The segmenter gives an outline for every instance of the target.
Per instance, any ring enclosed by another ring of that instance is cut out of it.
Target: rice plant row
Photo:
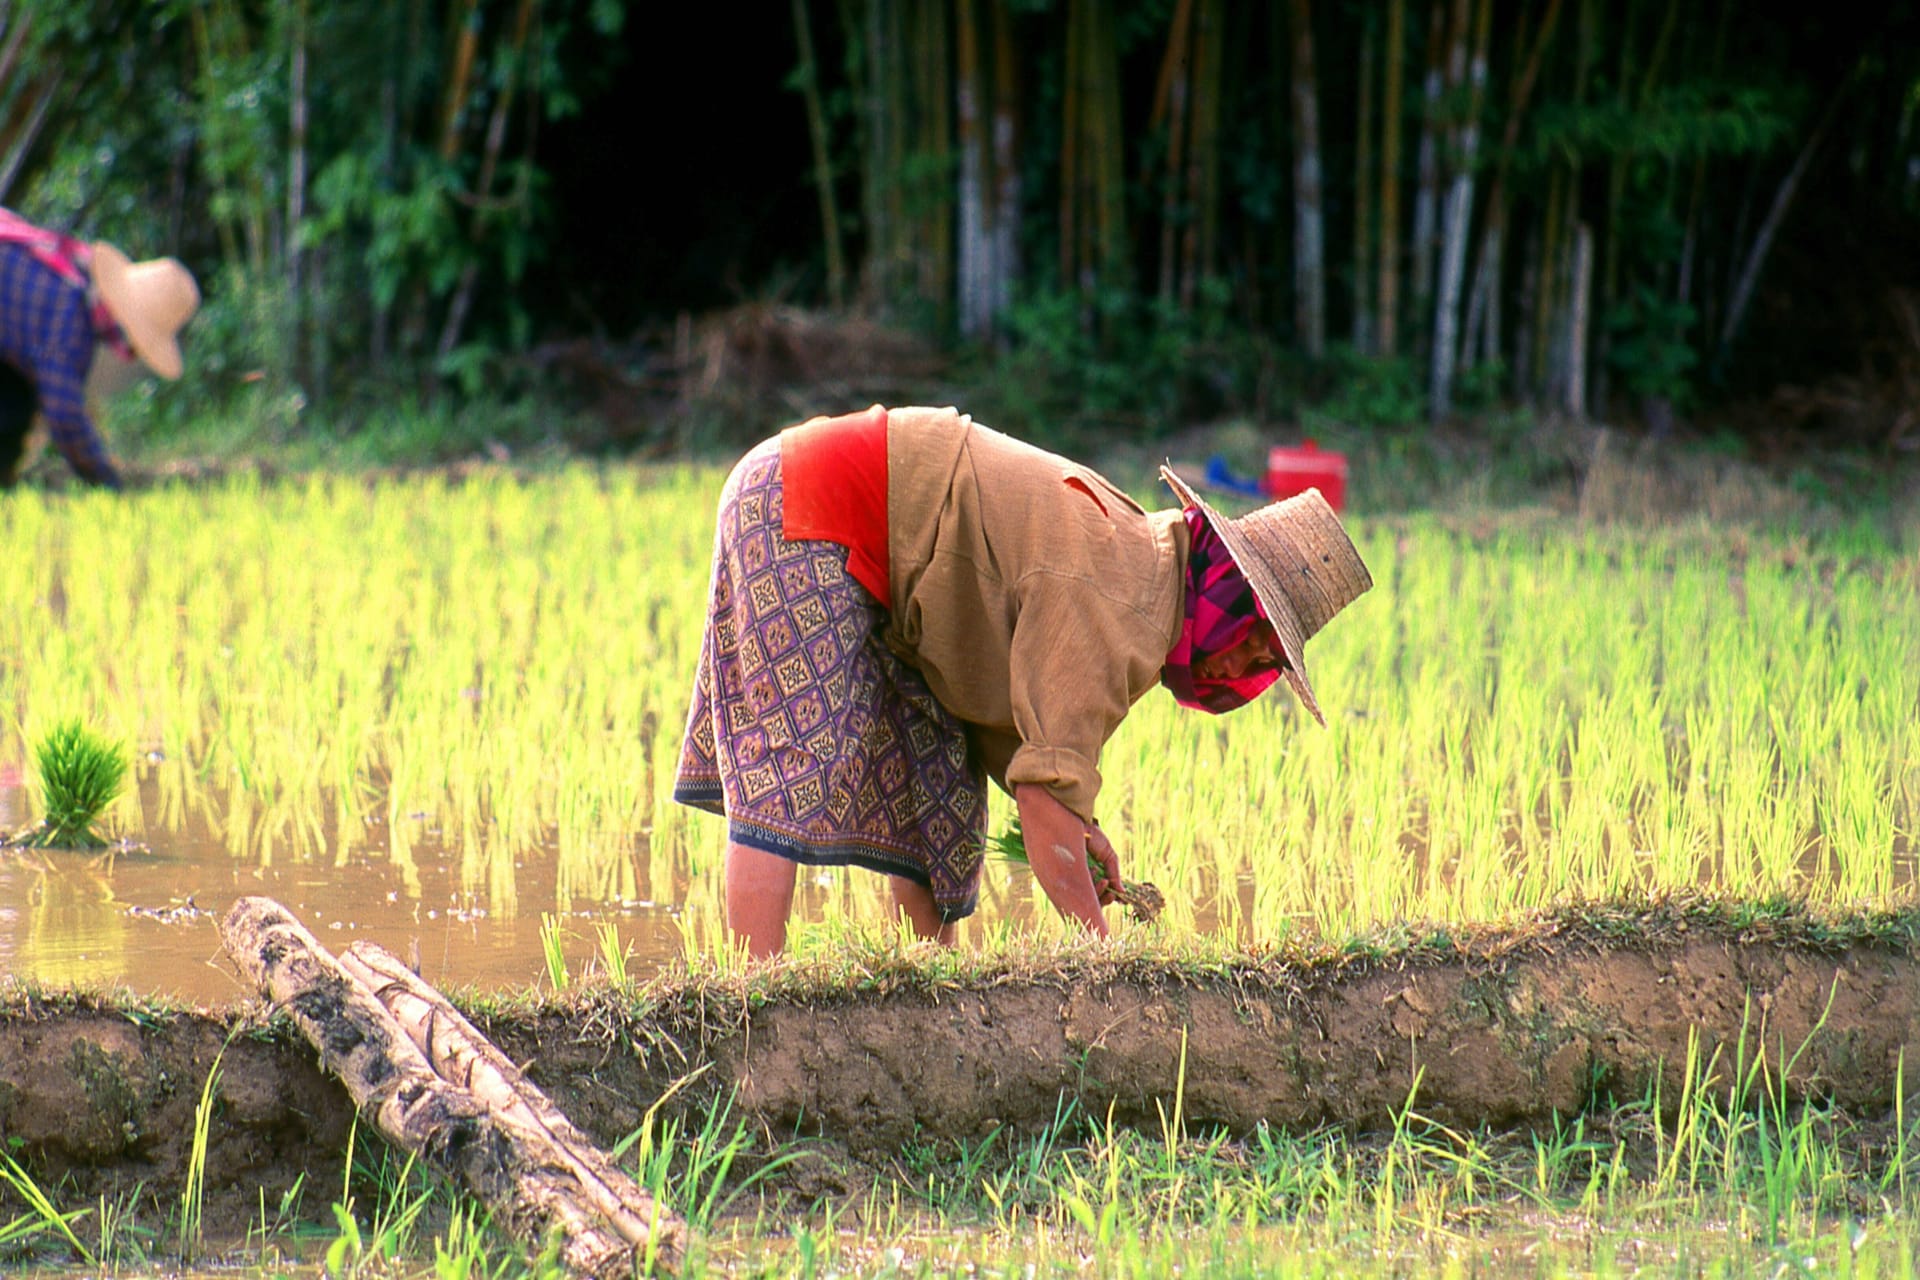
[[[1878,903],[1912,892],[1920,794],[1920,553],[1863,530],[1821,543],[1693,526],[1634,530],[1524,519],[1461,525],[1419,516],[1350,522],[1378,585],[1308,649],[1314,680],[1331,720],[1324,732],[1278,698],[1218,719],[1150,693],[1107,747],[1101,814],[1133,876],[1157,882],[1168,898],[1159,928],[1269,938],[1300,928],[1338,934],[1400,917],[1483,919],[1566,896],[1696,886],[1735,895]],[[76,716],[135,746],[141,783],[109,812],[110,823],[159,849],[190,820],[213,825],[233,860],[336,862],[372,852],[406,872],[427,843],[494,912],[538,912],[640,895],[683,902],[695,945],[717,942],[720,823],[667,800],[702,619],[717,470],[682,467],[645,471],[577,466],[534,477],[240,480],[117,498],[16,493],[0,510],[0,765],[19,760],[51,723]],[[1034,893],[1019,873],[990,864],[982,914],[1030,909]],[[513,865],[528,856],[557,861],[557,902],[518,902]],[[832,879],[838,909],[884,915],[877,877]]]

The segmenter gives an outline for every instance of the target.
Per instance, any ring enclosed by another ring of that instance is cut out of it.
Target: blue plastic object
[[[1208,459],[1204,473],[1204,482],[1207,487],[1254,497],[1264,496],[1264,490],[1260,482],[1254,479],[1243,479],[1233,475],[1224,456],[1217,454]]]

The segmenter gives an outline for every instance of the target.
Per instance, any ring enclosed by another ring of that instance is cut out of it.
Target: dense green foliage
[[[235,449],[313,431],[346,436],[377,400],[519,395],[552,369],[524,355],[536,341],[593,332],[626,393],[682,409],[693,373],[652,326],[709,299],[673,295],[657,264],[667,255],[741,295],[856,308],[977,354],[946,386],[1029,434],[1063,421],[1139,437],[1193,418],[1325,412],[1346,423],[1399,422],[1513,403],[1662,422],[1786,383],[1835,388],[1774,403],[1775,424],[1882,447],[1907,441],[1897,388],[1920,367],[1920,329],[1900,321],[1916,227],[1913,5],[1830,6],[1753,22],[1734,5],[1540,0],[1253,5],[1223,0],[974,0],[919,8],[890,0],[797,4],[749,30],[699,12],[632,10],[611,0],[162,0],[21,0],[0,59],[0,199],[52,225],[187,259],[206,286],[185,382],[155,390],[133,418],[150,429],[192,423],[218,403],[254,424]],[[688,75],[762,122],[744,132],[697,94],[668,116],[618,117],[614,86]],[[692,231],[659,212],[709,187],[729,193]],[[814,191],[817,217],[767,219],[757,202]],[[731,82],[751,43],[794,71]],[[574,245],[586,204],[630,207]],[[860,379],[857,350],[819,376]]]
[[[28,51],[0,86],[14,110],[45,90],[51,110],[0,138],[18,169],[0,197],[44,223],[117,242],[136,255],[179,254],[200,275],[205,304],[190,333],[191,377],[156,392],[161,421],[201,415],[213,401],[250,414],[269,432],[293,429],[312,402],[354,387],[403,388],[426,371],[474,391],[487,353],[524,343],[532,323],[513,289],[541,248],[544,176],[533,152],[539,126],[579,111],[581,94],[610,72],[610,65],[563,65],[563,50],[579,31],[614,37],[626,19],[624,6],[604,0],[308,4],[308,0],[175,0],[138,6],[119,0],[31,0],[12,9]]]

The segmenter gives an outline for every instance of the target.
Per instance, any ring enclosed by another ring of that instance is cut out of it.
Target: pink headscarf
[[[1218,714],[1240,707],[1260,696],[1280,677],[1277,670],[1263,670],[1232,679],[1201,679],[1191,670],[1198,659],[1231,649],[1245,638],[1256,621],[1264,617],[1252,588],[1199,508],[1187,507],[1183,513],[1190,535],[1182,629],[1162,668],[1161,681],[1182,705]]]

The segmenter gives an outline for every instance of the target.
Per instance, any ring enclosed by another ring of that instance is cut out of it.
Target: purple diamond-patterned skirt
[[[876,599],[845,571],[846,548],[828,541],[788,540],[782,536],[783,491],[778,437],[753,448],[734,469],[721,493],[706,628],[674,790],[675,800],[729,818],[729,840],[810,865],[855,865],[911,879],[929,888],[945,921],[959,920],[975,910],[983,854],[987,806],[984,773],[970,758],[964,726],[934,698],[921,675],[889,650],[880,637],[887,615]]]

